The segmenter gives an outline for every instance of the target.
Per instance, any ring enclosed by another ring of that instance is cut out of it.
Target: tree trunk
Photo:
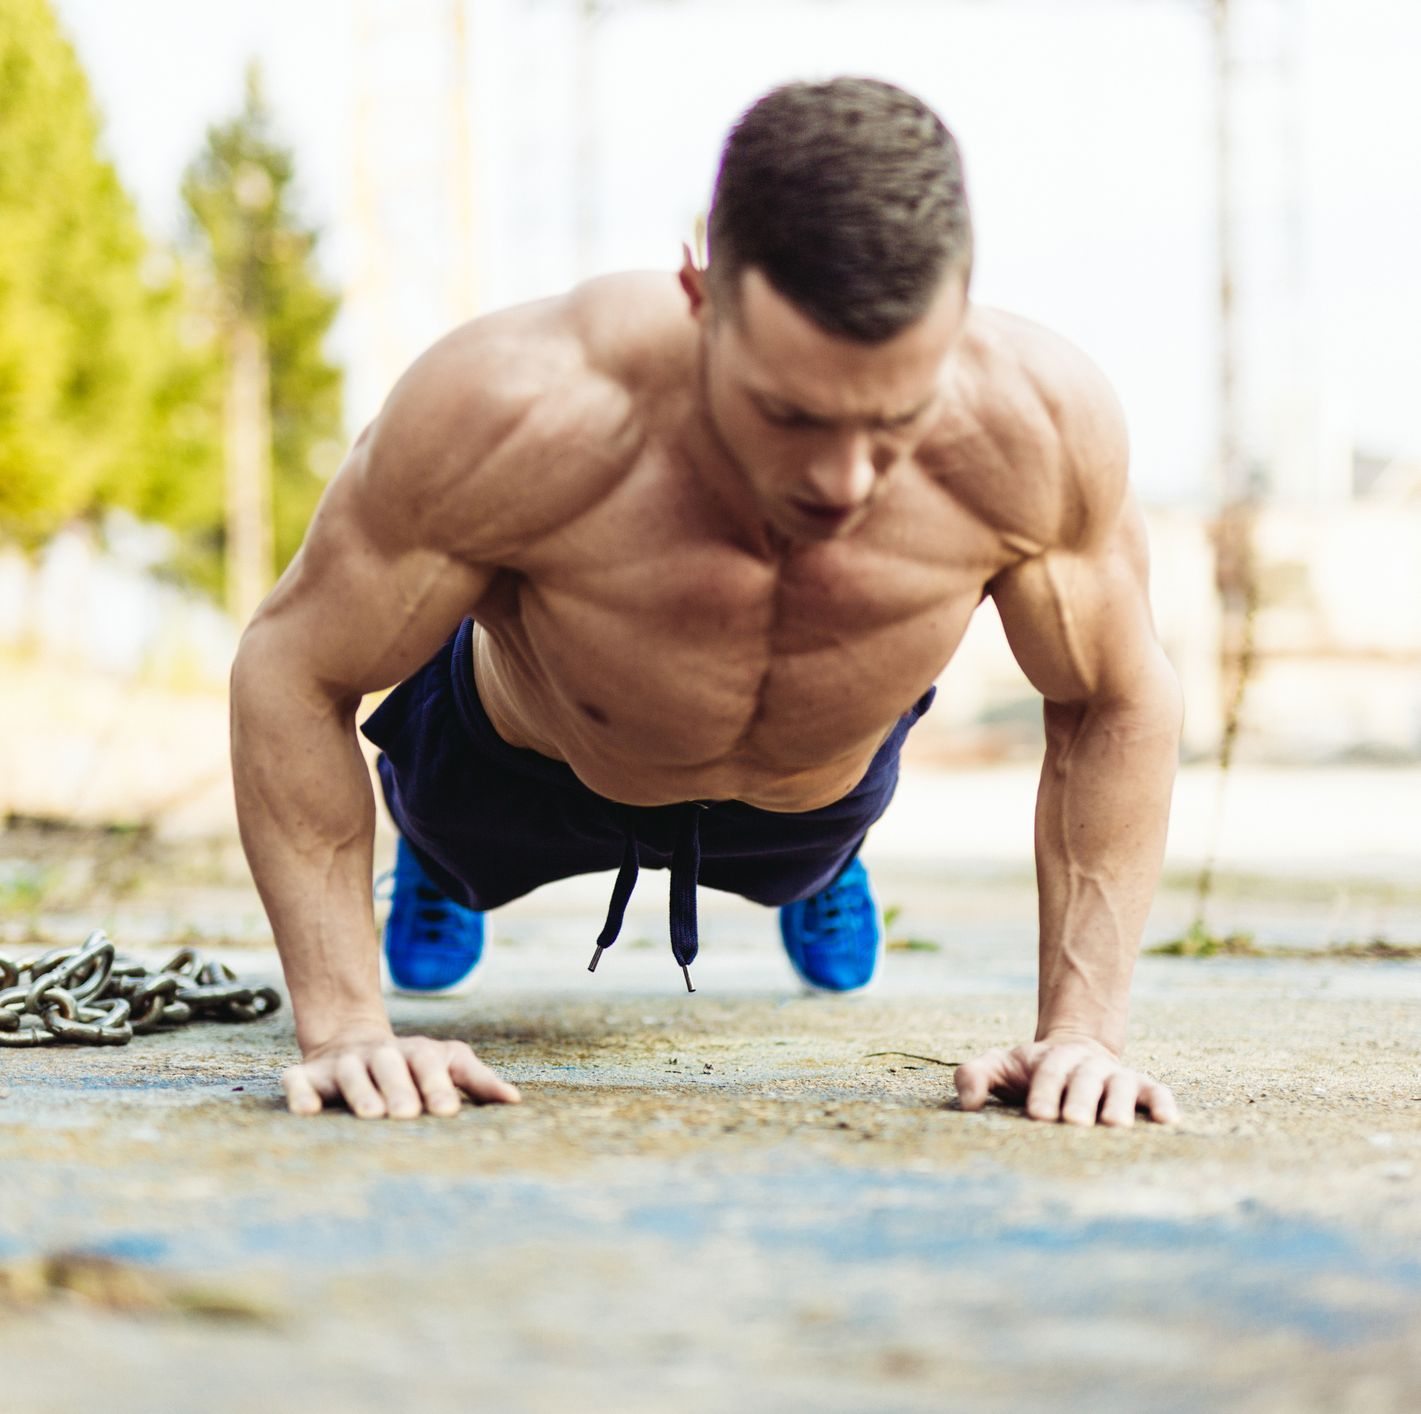
[[[228,611],[239,626],[245,625],[271,585],[273,564],[271,433],[269,363],[263,333],[249,320],[239,319],[231,332],[229,376],[225,414],[226,489],[226,582]]]

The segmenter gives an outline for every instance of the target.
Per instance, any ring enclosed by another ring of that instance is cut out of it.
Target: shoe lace
[[[842,874],[806,903],[806,923],[811,931],[838,934],[851,919],[854,911],[850,906],[850,900],[856,891],[846,879]]]
[[[417,884],[415,888],[415,895],[421,905],[415,915],[423,921],[432,924],[442,924],[449,916],[449,900],[435,889],[425,884]],[[374,881],[374,897],[379,901],[388,901],[394,898],[396,883],[395,869],[388,869],[377,875]]]
[[[416,917],[426,926],[420,930],[422,941],[431,943],[450,942],[444,931],[444,925],[457,916],[453,902],[436,889],[424,884],[418,884],[415,889],[415,895],[421,906],[416,911]]]

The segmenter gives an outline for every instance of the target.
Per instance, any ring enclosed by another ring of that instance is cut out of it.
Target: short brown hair
[[[871,344],[891,337],[922,316],[951,266],[970,272],[972,235],[957,143],[937,115],[916,97],[893,85],[873,79],[845,77],[822,83],[795,83],[774,90],[756,102],[734,126],[724,145],[708,222],[710,278],[718,297],[735,301],[743,271],[757,267],[777,291],[828,332]]]

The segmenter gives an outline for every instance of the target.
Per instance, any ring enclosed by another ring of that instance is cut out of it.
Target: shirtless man
[[[790,910],[841,889],[851,914],[869,898],[856,848],[892,793],[898,748],[984,596],[992,596],[1017,659],[1045,700],[1046,751],[1035,824],[1040,904],[1039,1020],[1034,1040],[973,1058],[955,1073],[963,1109],[999,1094],[1039,1120],[1116,1124],[1176,1118],[1170,1090],[1121,1062],[1132,966],[1161,862],[1181,717],[1179,687],[1151,628],[1143,524],[1128,488],[1122,414],[1101,375],[1076,349],[1029,322],[968,303],[972,236],[955,143],[937,118],[911,95],[872,80],[777,89],[749,110],[727,141],[713,199],[707,267],[596,279],[565,296],[476,319],[433,346],[401,380],[327,492],[300,553],[245,632],[233,673],[234,771],[243,842],[282,956],[303,1059],[282,1077],[294,1113],[342,1102],[362,1117],[455,1113],[462,1092],[482,1102],[519,1098],[464,1043],[394,1035],[384,1007],[370,887],[374,802],[353,724],[363,694],[401,683],[365,727],[383,749],[381,780],[434,931],[563,874],[622,866],[594,961],[613,938],[639,863],[672,867],[672,949],[686,970],[694,957],[696,880]]]

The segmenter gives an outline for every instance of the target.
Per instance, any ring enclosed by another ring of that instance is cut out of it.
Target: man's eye
[[[919,409],[887,421],[882,424],[883,429],[890,432],[906,430],[920,420],[926,409]]]

